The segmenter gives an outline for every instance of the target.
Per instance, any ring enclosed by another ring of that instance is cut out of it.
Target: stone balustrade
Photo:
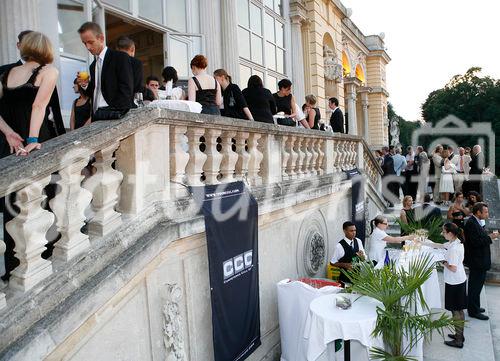
[[[286,127],[197,114],[155,109],[132,110],[124,119],[108,122],[98,122],[45,143],[42,149],[24,158],[11,156],[1,160],[0,197],[16,193],[15,205],[20,212],[5,226],[15,243],[15,253],[21,264],[12,271],[8,286],[0,292],[0,308],[8,309],[10,299],[22,296],[54,275],[54,269],[63,269],[66,262],[75,262],[87,252],[99,238],[107,235],[122,226],[124,216],[134,216],[157,201],[173,201],[189,196],[187,186],[224,183],[241,180],[253,187],[325,176],[356,168],[361,169],[373,185],[380,182],[381,169],[364,141],[359,137]],[[47,242],[46,233],[55,228],[59,236],[50,259],[41,258]],[[50,182],[55,182],[58,188],[56,196],[47,202],[44,189]],[[2,241],[0,252],[5,249]]]

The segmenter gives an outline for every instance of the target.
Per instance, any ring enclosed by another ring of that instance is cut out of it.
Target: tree
[[[434,124],[445,117],[451,114],[466,122],[469,127],[472,122],[491,122],[493,131],[497,134],[500,130],[500,80],[485,76],[481,77],[479,74],[482,68],[477,67],[471,67],[465,74],[453,76],[449,82],[441,89],[436,90],[430,93],[422,106],[422,115],[425,121]],[[462,146],[473,146],[476,140],[475,137],[465,136],[458,136],[453,139]],[[500,158],[500,146],[495,146],[496,159]],[[500,162],[497,162],[497,171],[500,170]]]
[[[399,140],[404,149],[405,147],[411,145],[411,139],[413,131],[419,127],[420,123],[416,122],[408,121],[403,118],[396,113],[392,104],[388,102],[388,117],[390,120],[394,119],[398,119],[400,132]]]

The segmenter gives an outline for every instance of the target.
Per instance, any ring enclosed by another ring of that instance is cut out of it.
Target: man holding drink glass
[[[88,72],[84,71],[78,73],[77,83],[84,89],[86,93],[92,100],[92,121],[116,119],[121,118],[133,105],[133,76],[132,69],[129,57],[126,53],[109,49],[105,45],[103,32],[98,24],[91,22],[86,22],[78,30],[82,42],[90,53],[96,57],[90,66],[90,77]]]

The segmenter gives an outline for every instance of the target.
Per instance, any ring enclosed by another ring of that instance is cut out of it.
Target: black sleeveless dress
[[[197,88],[196,93],[196,101],[202,105],[202,109],[201,113],[204,114],[220,115],[220,110],[216,103],[217,85],[217,81],[215,80],[215,89],[202,89],[201,85],[196,77],[191,77],[195,83]]]
[[[25,140],[29,135],[32,106],[40,87],[34,85],[37,75],[43,66],[40,66],[35,69],[26,83],[12,88],[7,86],[7,80],[11,69],[4,73],[2,77],[3,95],[0,101],[0,114],[7,124]],[[48,114],[46,114],[40,128],[38,137],[39,143],[45,142],[53,137],[50,131],[49,125]],[[11,155],[8,146],[3,150],[0,158]]]
[[[91,117],[91,111],[92,111],[90,99],[89,97],[86,102],[83,105],[77,106],[77,103],[78,99],[75,99],[73,106],[74,115],[75,129],[77,129],[83,126],[87,120]]]

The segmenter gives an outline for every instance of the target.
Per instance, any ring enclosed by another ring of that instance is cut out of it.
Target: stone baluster
[[[188,189],[182,184],[185,184],[186,169],[189,159],[189,154],[187,151],[188,147],[186,143],[185,143],[187,128],[186,126],[171,126],[169,135],[170,139],[170,166],[171,188],[171,197],[176,198],[183,197],[188,195]]]
[[[317,175],[321,175],[325,174],[325,166],[324,161],[325,157],[325,153],[324,149],[326,145],[326,140],[322,138],[319,138],[317,144],[318,159],[317,162]]]
[[[258,141],[263,135],[259,133],[250,133],[248,140],[248,152],[250,157],[248,167],[248,180],[251,185],[262,185],[262,179],[258,174],[260,170],[262,159],[263,161],[263,156],[262,152],[258,148]]]
[[[335,172],[339,172],[341,171],[340,166],[340,156],[341,158],[340,149],[340,141],[336,140],[334,140],[334,144],[333,146],[334,152],[333,150],[334,158],[334,166]]]
[[[5,294],[1,292],[0,293],[0,310],[4,308],[5,306],[6,308],[6,303]]]
[[[289,173],[287,173],[288,162],[291,155],[289,149],[288,144],[288,140],[289,136],[285,135],[283,135],[281,139],[281,143],[282,163],[282,179],[283,181],[288,179],[289,177]]]
[[[217,178],[219,174],[220,166],[222,159],[222,155],[217,149],[217,138],[221,135],[222,131],[219,129],[212,128],[208,128],[205,133],[205,142],[206,146],[205,153],[207,158],[203,166],[203,170],[205,175],[205,184],[219,184],[220,182]]]
[[[305,139],[304,137],[297,137],[296,141],[294,145],[294,149],[295,149],[298,155],[295,171],[297,175],[297,178],[301,178],[304,177],[304,172],[302,171],[303,163],[304,165],[305,154],[302,149],[302,145]]]
[[[352,147],[353,153],[352,160],[353,168],[356,168],[358,164],[357,162],[358,154],[358,143],[354,141],[352,143]]]
[[[24,292],[30,289],[52,273],[52,263],[48,260],[42,259],[41,255],[45,248],[47,241],[46,234],[54,221],[54,215],[48,211],[42,208],[41,203],[46,197],[43,193],[43,188],[52,180],[50,175],[32,183],[21,190],[17,191],[17,198],[15,204],[19,209],[19,214],[13,219],[6,223],[6,229],[13,239],[15,243],[15,257],[19,259],[20,263],[11,273],[11,277],[8,285],[13,288]]]
[[[346,160],[345,162],[347,171],[352,169],[351,159],[352,161],[352,149],[351,145],[352,143],[351,141],[347,141],[346,144]]]
[[[302,170],[304,175],[307,176],[311,175],[310,168],[311,163],[313,154],[310,150],[310,145],[314,138],[308,137],[304,138],[303,137],[302,148],[301,146],[302,151],[305,155]]]
[[[313,138],[311,142],[310,147],[312,155],[310,170],[311,174],[316,175],[320,175],[319,171],[318,170],[319,167],[318,162],[319,154],[318,149],[318,145],[320,141],[320,138]]]
[[[203,170],[203,166],[208,156],[200,150],[200,146],[201,142],[200,138],[205,134],[205,129],[197,127],[189,127],[187,131],[188,143],[189,151],[189,160],[186,168],[187,178],[189,185],[196,186],[204,185],[201,179]]]
[[[85,222],[86,217],[84,213],[92,199],[92,193],[86,189],[81,187],[81,183],[84,177],[81,173],[82,169],[88,164],[88,159],[82,159],[70,165],[59,171],[60,180],[57,183],[60,188],[59,192],[49,203],[52,210],[56,217],[56,221],[57,229],[61,236],[60,240],[55,243],[53,254],[55,258],[65,261],[67,261],[90,248],[89,236],[80,231]]]
[[[222,176],[220,182],[226,183],[233,182],[235,179],[234,175],[235,171],[235,166],[238,159],[238,154],[232,150],[233,145],[232,140],[236,135],[236,131],[223,131],[221,138],[222,139],[221,146],[222,160],[220,166],[220,171]]]
[[[339,163],[339,171],[346,169],[345,161],[346,159],[346,141],[342,140],[338,143]]]
[[[297,160],[299,156],[299,154],[295,151],[294,147],[297,137],[295,136],[288,136],[287,143],[287,149],[290,154],[290,157],[288,158],[287,169],[287,173],[289,177],[289,179],[296,179],[297,177],[296,168],[297,170]]]
[[[248,165],[250,156],[246,148],[246,141],[249,137],[249,132],[237,132],[236,139],[236,152],[238,155],[238,159],[236,165],[235,176],[237,180],[242,180],[246,177],[248,170]]]
[[[3,259],[6,248],[5,242],[1,239],[0,240],[0,258]],[[6,306],[6,302],[5,295],[4,293],[0,292],[0,310]],[[4,273],[4,269],[3,266],[0,270],[1,273]]]
[[[100,236],[104,236],[117,228],[122,222],[121,213],[116,212],[115,208],[118,202],[120,185],[123,179],[123,174],[112,168],[112,164],[115,160],[114,153],[120,145],[117,141],[110,146],[95,153],[96,162],[92,165],[96,168],[96,173],[84,182],[84,187],[93,194],[92,207],[94,215],[88,224],[88,228],[89,234]]]

